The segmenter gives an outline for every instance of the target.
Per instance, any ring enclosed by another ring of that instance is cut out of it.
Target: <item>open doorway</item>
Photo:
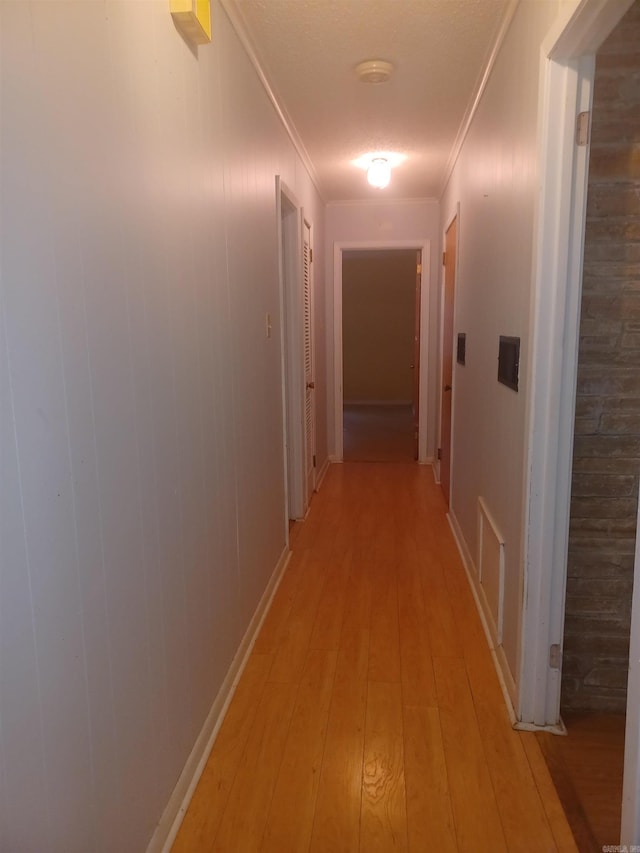
[[[569,734],[563,739],[543,734],[567,814],[580,820],[572,827],[581,850],[601,850],[603,845],[628,845],[640,842],[640,685],[637,508],[640,435],[640,389],[637,370],[640,342],[634,337],[633,314],[637,296],[638,171],[633,165],[640,140],[637,43],[640,25],[640,3],[587,0],[553,47],[545,81],[570,83],[561,94],[559,85],[547,88],[547,101],[560,107],[549,114],[562,116],[562,103],[572,103],[566,117],[567,147],[551,132],[547,133],[546,154],[565,155],[546,162],[547,180],[553,180],[554,198],[563,200],[567,214],[554,215],[554,203],[543,203],[540,247],[549,249],[544,229],[553,229],[554,246],[566,246],[566,253],[540,252],[538,274],[553,288],[557,299],[546,300],[543,289],[537,323],[549,307],[560,308],[553,320],[562,332],[550,348],[551,323],[539,327],[553,354],[550,360],[538,348],[533,382],[544,401],[544,382],[555,405],[542,405],[533,420],[532,478],[527,592],[531,619],[525,633],[520,713],[525,722],[552,723],[561,713]],[[541,557],[550,571],[531,572]],[[592,128],[590,149],[586,144],[590,107]],[[547,445],[541,454],[537,451],[541,435]],[[537,432],[541,415],[545,416],[545,430]]]
[[[640,228],[640,179],[633,167],[633,154],[640,144],[640,55],[637,50],[640,33],[640,3],[636,1],[596,53],[590,144],[574,435],[562,673],[561,715],[569,736],[559,745],[584,815],[583,834],[591,833],[596,849],[620,842],[625,720],[640,457],[640,338],[637,334],[636,312],[640,310],[636,235]]]
[[[301,209],[295,197],[278,175],[276,181],[276,201],[278,236],[278,250],[280,285],[280,319],[283,387],[283,432],[286,494],[287,542],[290,522],[304,518],[308,504],[308,492],[306,482],[305,457],[307,443],[305,429],[305,366],[304,349],[306,341],[304,336],[305,322],[306,275],[303,283],[303,255],[301,233]],[[266,335],[271,336],[272,317],[266,316]]]
[[[447,505],[451,505],[451,450],[453,394],[453,345],[455,286],[456,277],[458,216],[456,215],[445,230],[444,274],[442,333],[441,395],[440,459],[439,470],[441,486]]]
[[[418,459],[420,340],[420,250],[409,249],[363,250],[342,252],[343,443],[343,461],[369,461],[410,462]]]

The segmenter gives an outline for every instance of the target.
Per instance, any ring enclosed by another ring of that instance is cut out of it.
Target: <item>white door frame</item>
[[[437,442],[436,448],[442,448],[442,404],[443,400],[442,373],[444,354],[445,267],[443,262],[441,266],[439,302],[439,363],[436,368],[437,372],[436,385],[436,401],[438,420],[436,432]],[[448,214],[441,237],[443,250],[446,244],[446,234],[455,219],[457,223],[456,240],[456,251],[454,285],[454,308],[453,325],[454,339],[453,344],[455,353],[455,332],[457,328],[458,276],[460,252],[460,202],[456,201],[453,213]],[[450,455],[449,464],[450,470],[449,491],[449,507],[452,506],[453,485],[451,475],[454,452],[453,439],[455,408],[455,383],[456,363],[454,359],[452,377],[452,389]],[[436,449],[435,458],[433,464],[436,482],[441,484],[441,467]]]
[[[282,384],[285,501],[286,536],[288,542],[288,520],[304,518],[306,511],[304,457],[304,385],[301,289],[302,262],[301,247],[301,208],[295,196],[280,177],[276,175],[276,208],[280,309],[281,362]]]
[[[551,646],[563,643],[572,454],[588,165],[588,149],[575,145],[575,124],[577,113],[591,108],[596,51],[634,0],[579,0],[551,34],[542,47],[540,113],[540,193],[537,209],[532,295],[532,328],[533,354],[528,385],[529,456],[527,462],[527,499],[525,511],[525,580],[519,688],[518,715],[522,727],[555,727],[560,725],[561,670],[550,665]],[[636,561],[625,764],[622,843],[638,843],[640,828],[639,700],[640,634],[640,556]]]
[[[541,198],[537,215],[537,260],[534,270],[532,328],[533,351],[528,382],[529,449],[527,495],[524,524],[528,533],[525,544],[525,585],[517,718],[523,723],[541,727],[560,725],[559,709],[561,680],[560,669],[549,666],[551,645],[562,647],[575,396],[588,154],[588,148],[575,147],[575,119],[580,110],[590,108],[589,68],[580,69],[580,61],[557,62],[546,60],[542,96],[544,102]]]
[[[316,411],[315,380],[316,362],[314,325],[315,321],[314,301],[315,297],[313,255],[314,228],[311,219],[307,218],[304,207],[301,212],[301,227],[303,232],[300,244],[304,244],[304,229],[308,227],[309,235],[309,297],[310,301],[309,308],[309,329],[311,353],[311,381],[313,385],[311,392],[312,424],[311,445],[312,454],[315,460],[316,453]],[[315,461],[311,469],[311,474],[309,478],[308,461],[306,453],[308,443],[306,409],[306,376],[303,375],[303,385],[305,397],[304,434],[304,462],[305,502],[307,507],[311,499],[311,495],[315,491],[317,474],[315,465]],[[303,365],[304,363],[304,338],[305,332],[303,319]],[[304,270],[302,281],[304,290]],[[302,307],[304,313],[304,303]]]
[[[335,461],[343,461],[343,352],[342,307],[342,270],[343,252],[353,250],[381,251],[390,250],[421,250],[422,271],[420,305],[420,353],[418,463],[429,462],[427,455],[427,428],[428,406],[427,400],[429,359],[428,358],[429,314],[431,281],[430,272],[430,241],[425,238],[421,240],[334,242],[334,319],[334,387]]]

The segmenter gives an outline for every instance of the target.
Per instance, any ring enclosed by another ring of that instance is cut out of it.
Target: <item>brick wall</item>
[[[575,430],[562,690],[562,708],[623,711],[625,707],[640,451],[640,0],[636,1],[597,55],[592,123]]]

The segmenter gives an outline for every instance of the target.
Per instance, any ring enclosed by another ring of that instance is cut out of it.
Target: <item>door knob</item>
[[[306,383],[306,388],[307,390],[311,389],[315,389],[315,382],[313,381]]]
[[[415,367],[416,366],[412,363],[411,365],[410,363],[410,369],[414,369]]]
[[[448,384],[444,386],[444,390],[445,392],[450,391],[452,390],[452,386]]]

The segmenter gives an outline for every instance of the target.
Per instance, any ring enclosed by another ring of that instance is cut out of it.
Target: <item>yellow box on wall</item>
[[[170,0],[170,12],[177,27],[189,41],[195,44],[203,44],[211,41],[211,21],[210,0]]]

